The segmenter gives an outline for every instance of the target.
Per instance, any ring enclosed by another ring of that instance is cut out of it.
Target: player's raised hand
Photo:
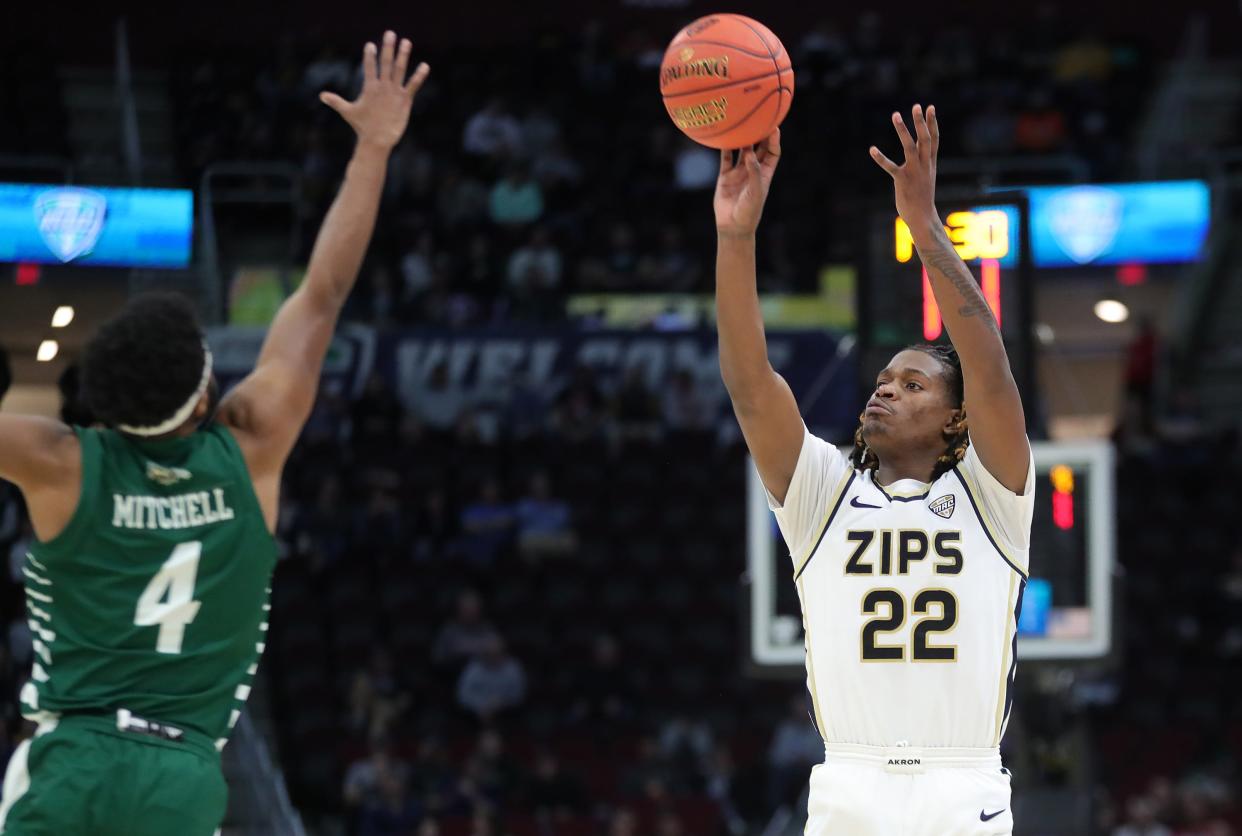
[[[780,156],[780,132],[778,128],[759,145],[736,152],[728,150],[721,151],[721,165],[714,197],[714,209],[718,232],[734,234],[752,234],[756,231]]]
[[[929,106],[925,114],[921,105],[915,104],[911,112],[916,135],[912,136],[899,112],[892,113],[893,124],[903,147],[904,163],[898,166],[875,146],[871,146],[870,153],[873,160],[892,177],[894,182],[896,207],[901,216],[916,235],[927,225],[939,223],[934,201],[937,157],[939,140],[939,130],[934,106]]]
[[[368,42],[364,47],[362,63],[363,85],[359,97],[351,102],[331,92],[321,92],[319,99],[343,117],[356,132],[359,142],[389,150],[399,141],[407,125],[413,100],[429,74],[430,68],[426,63],[420,63],[407,81],[407,68],[412,45],[408,39],[402,39],[398,47],[396,34],[391,30],[384,33],[381,49],[377,52],[375,44]]]

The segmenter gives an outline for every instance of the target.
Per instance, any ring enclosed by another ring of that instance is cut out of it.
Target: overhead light
[[[40,362],[49,362],[57,356],[59,346],[57,340],[43,340],[37,351],[37,360]]]
[[[62,306],[56,308],[52,318],[51,324],[53,328],[62,328],[66,327],[73,321],[75,312],[73,306]]]
[[[1040,343],[1044,345],[1052,344],[1055,340],[1055,331],[1051,325],[1042,322],[1035,324],[1034,328],[1036,336]]]
[[[1102,321],[1115,324],[1125,322],[1129,317],[1130,313],[1128,308],[1124,303],[1114,299],[1102,299],[1094,305],[1094,314]]]

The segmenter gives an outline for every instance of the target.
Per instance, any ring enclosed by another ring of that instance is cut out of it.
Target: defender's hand
[[[717,229],[722,233],[749,235],[756,231],[780,156],[780,133],[779,128],[757,146],[741,150],[735,163],[733,150],[721,151],[721,165],[714,198],[714,207]]]
[[[331,92],[321,92],[319,99],[347,120],[357,135],[359,143],[389,150],[399,141],[406,128],[413,100],[429,74],[429,65],[421,62],[407,82],[406,75],[412,42],[403,38],[398,49],[396,35],[392,30],[385,32],[377,60],[377,51],[374,43],[367,43],[364,48],[362,64],[364,83],[360,94],[355,101],[350,102]]]
[[[934,105],[928,108],[925,116],[921,105],[915,105],[911,112],[917,140],[911,136],[900,113],[894,112],[891,118],[904,150],[904,163],[898,166],[875,146],[870,147],[870,154],[874,161],[892,177],[894,182],[896,208],[916,238],[928,231],[939,228],[940,222],[935,206],[935,185],[939,135],[938,125]]]

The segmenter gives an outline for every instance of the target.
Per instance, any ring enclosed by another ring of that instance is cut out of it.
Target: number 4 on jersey
[[[156,575],[151,580],[138,600],[133,623],[138,626],[159,626],[156,651],[167,654],[180,654],[186,625],[193,621],[201,605],[199,601],[192,600],[202,548],[202,542],[194,541],[178,545]]]

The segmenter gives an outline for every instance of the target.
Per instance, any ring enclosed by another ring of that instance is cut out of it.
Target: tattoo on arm
[[[959,315],[966,317],[985,317],[993,330],[999,331],[994,317],[978,285],[974,280],[965,264],[951,248],[945,249],[937,248],[923,257],[924,265],[930,273],[935,273],[947,280],[957,291],[964,303],[958,310]]]

